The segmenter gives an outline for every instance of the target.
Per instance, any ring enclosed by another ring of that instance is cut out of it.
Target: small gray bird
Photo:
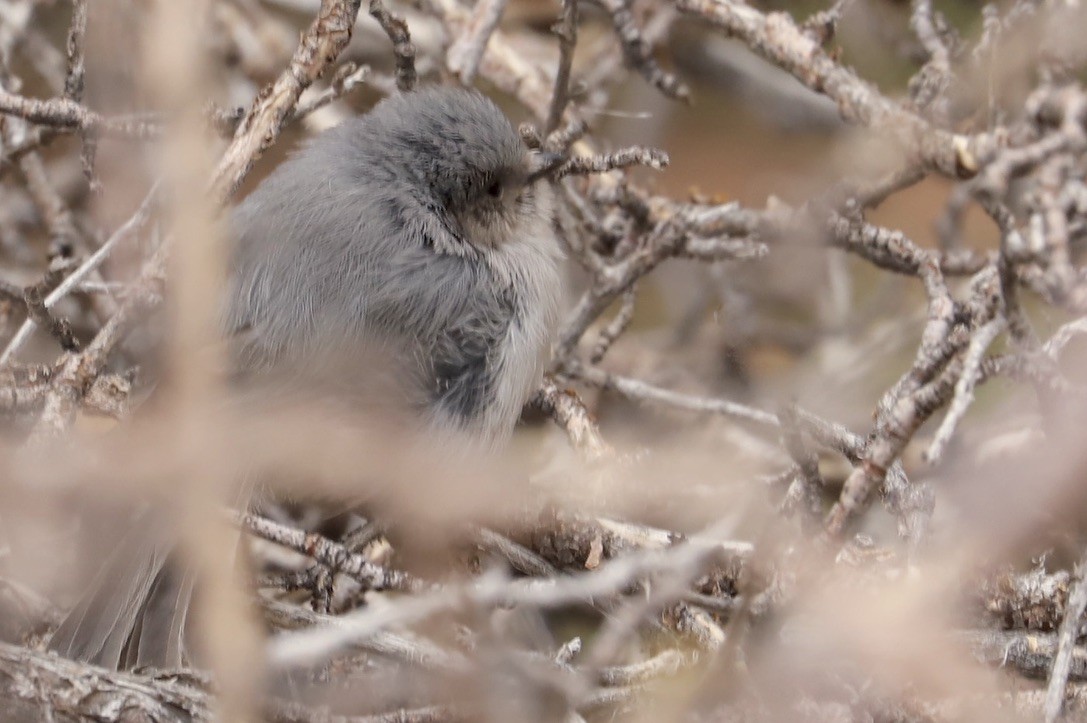
[[[233,218],[238,240],[231,277],[226,328],[236,339],[237,366],[246,374],[288,369],[301,374],[313,368],[313,357],[347,359],[359,348],[380,348],[397,358],[424,415],[435,429],[458,428],[498,442],[509,435],[539,374],[554,326],[561,287],[560,250],[550,226],[550,188],[534,182],[545,161],[528,153],[508,120],[487,98],[473,91],[437,87],[389,98],[367,115],[325,132],[273,172],[239,207]]]
[[[541,372],[555,324],[562,287],[560,248],[551,229],[550,187],[537,181],[552,160],[527,151],[505,115],[483,95],[469,90],[435,87],[388,98],[366,115],[325,131],[276,169],[234,211],[231,222],[235,240],[224,315],[239,385],[268,377],[290,380],[301,389],[347,388],[349,402],[368,403],[367,396],[379,395],[366,368],[351,368],[376,351],[395,362],[397,387],[423,431],[441,436],[448,431],[492,447],[508,438]],[[105,567],[95,591],[62,622],[49,645],[60,654],[110,667],[180,667],[184,656],[183,634],[193,581],[167,562],[169,545],[139,543],[146,538],[138,527]],[[146,518],[137,527],[156,526]]]

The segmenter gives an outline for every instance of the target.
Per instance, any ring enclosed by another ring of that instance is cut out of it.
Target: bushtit
[[[396,361],[398,382],[422,431],[443,436],[447,431],[492,447],[509,436],[540,373],[555,322],[561,289],[561,252],[550,226],[550,188],[537,180],[547,161],[527,151],[511,124],[489,100],[475,91],[435,87],[388,98],[366,115],[324,132],[273,171],[232,213],[231,226],[235,238],[224,315],[238,377],[247,381],[269,375],[298,380],[332,371],[366,379],[369,369],[350,369],[351,359],[369,358],[376,348]],[[96,594],[75,609],[53,637],[51,647],[63,654],[111,667],[142,665],[170,668],[182,665],[182,636],[191,585],[159,549],[133,549],[131,543],[106,566]],[[352,390],[358,402],[374,388],[363,384]]]

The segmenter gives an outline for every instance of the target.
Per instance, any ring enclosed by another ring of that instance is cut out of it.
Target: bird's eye
[[[493,198],[497,199],[502,196],[503,188],[501,182],[498,180],[493,180],[486,190],[487,194]]]

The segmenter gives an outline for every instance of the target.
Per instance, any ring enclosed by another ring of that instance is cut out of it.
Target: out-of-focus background
[[[1050,720],[1087,711],[1087,658],[1079,642],[1085,602],[1082,426],[1087,287],[1081,257],[1087,223],[1084,9],[1074,0],[807,0],[745,3],[728,0],[424,0],[353,3],[311,0],[162,0],[0,0],[0,629],[0,720],[128,720],[427,721],[466,720]],[[400,91],[391,32],[366,11],[386,8],[408,24],[420,84],[469,81],[547,148],[598,160],[604,171],[556,179],[556,234],[566,246],[568,287],[552,361],[508,449],[468,456],[369,418],[340,417],[318,402],[269,411],[233,404],[210,322],[230,240],[215,203],[235,204],[306,139]],[[191,621],[198,651],[185,671],[109,671],[45,653],[50,633],[103,579],[100,563],[132,548],[131,516],[156,509],[201,583]],[[561,57],[556,24],[574,4],[580,12],[566,115],[541,139]],[[321,8],[359,12],[343,52],[292,56],[324,31]],[[270,92],[327,63],[326,72],[293,103]],[[255,126],[273,143],[261,153],[242,143]],[[485,43],[471,74],[464,70],[470,37]],[[222,513],[257,488],[251,514]],[[654,170],[647,147],[667,152],[667,166]],[[587,126],[581,143],[562,138],[580,120]],[[502,13],[492,35],[481,31],[489,12]],[[635,145],[631,167],[609,154]]]

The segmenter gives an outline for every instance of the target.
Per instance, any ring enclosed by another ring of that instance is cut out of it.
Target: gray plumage
[[[394,396],[427,433],[457,432],[492,447],[508,437],[540,373],[555,322],[561,288],[560,251],[550,226],[550,188],[534,180],[534,161],[503,114],[485,97],[473,91],[436,87],[388,98],[367,114],[320,134],[276,169],[232,213],[231,226],[235,240],[222,324],[232,340],[235,378],[246,386],[267,377],[290,380],[303,390],[334,389],[351,403],[366,405],[395,385]],[[52,638],[51,647],[63,654],[112,667],[138,665],[174,668],[182,663],[181,639],[192,581],[168,563],[155,543],[150,549],[122,551],[107,565],[95,599],[77,607]],[[374,371],[369,361],[380,358],[391,365],[396,377]]]
[[[549,190],[544,184],[528,184],[532,161],[510,123],[486,97],[470,91],[436,88],[389,98],[364,117],[350,120],[316,138],[306,149],[278,167],[238,209],[234,217],[239,242],[232,270],[226,326],[238,336],[238,363],[244,369],[310,369],[315,357],[332,358],[376,345],[399,360],[416,400],[433,423],[457,426],[499,439],[509,434],[536,377],[554,322],[560,286],[558,271],[559,251],[548,222]]]

